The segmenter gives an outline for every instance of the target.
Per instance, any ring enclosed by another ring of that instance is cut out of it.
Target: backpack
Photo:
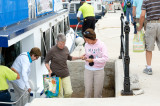
[[[129,9],[131,7],[131,3],[130,0],[126,2],[128,3],[126,4]]]

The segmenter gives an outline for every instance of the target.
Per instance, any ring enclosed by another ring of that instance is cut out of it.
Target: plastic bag
[[[144,36],[144,32],[142,31],[138,31],[137,34],[134,35],[133,44],[133,52],[144,52],[145,48]]]
[[[44,91],[47,97],[50,98],[57,97],[60,91],[61,85],[61,78],[59,77],[50,77],[47,75],[43,75],[43,79]]]

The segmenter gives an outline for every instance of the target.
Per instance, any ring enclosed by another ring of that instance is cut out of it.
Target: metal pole
[[[120,16],[121,24],[121,34],[120,38],[121,42],[120,53],[119,59],[122,59],[122,54],[124,51],[123,52],[124,47],[123,49],[123,44],[122,39],[124,38],[123,29],[123,23],[124,17],[122,12],[121,14],[121,18]]]
[[[124,61],[125,65],[124,74],[124,90],[122,90],[121,94],[124,95],[133,95],[133,91],[131,90],[130,89],[130,84],[129,69],[130,58],[129,55],[129,36],[130,28],[128,24],[129,24],[127,20],[125,23],[126,24],[124,29],[125,35],[125,54]]]

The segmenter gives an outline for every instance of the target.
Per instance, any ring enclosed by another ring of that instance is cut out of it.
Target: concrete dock
[[[146,62],[145,56],[145,52],[139,53],[135,53],[134,54],[132,45],[133,46],[132,41],[134,36],[133,31],[134,30],[132,25],[130,25],[131,31],[130,30],[129,41],[129,46],[130,66],[130,76],[133,75],[137,75],[139,79],[139,81],[140,89],[144,91],[144,93],[139,95],[127,96],[122,96],[121,94],[121,90],[123,90],[124,73],[123,68],[122,60],[118,59],[118,58],[120,54],[120,45],[121,25],[120,19],[121,13],[121,11],[116,11],[116,13],[106,13],[106,15],[100,20],[96,23],[96,30],[97,38],[104,42],[105,42],[108,51],[109,57],[110,59],[115,60],[115,97],[111,98],[67,98],[69,99],[63,98],[54,98],[50,99],[46,98],[37,98],[32,101],[29,105],[30,106],[48,106],[52,105],[59,106],[160,106],[160,64],[159,66],[160,58],[160,53],[157,48],[157,44],[155,50],[154,52],[153,50],[152,65],[153,75],[147,75],[143,73],[143,69],[145,68]]]

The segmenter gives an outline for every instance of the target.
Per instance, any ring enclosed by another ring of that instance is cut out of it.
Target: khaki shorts
[[[160,23],[154,23],[148,22],[146,26],[145,39],[145,46],[147,51],[153,51],[154,50],[155,42],[156,42],[159,49],[160,51]]]

